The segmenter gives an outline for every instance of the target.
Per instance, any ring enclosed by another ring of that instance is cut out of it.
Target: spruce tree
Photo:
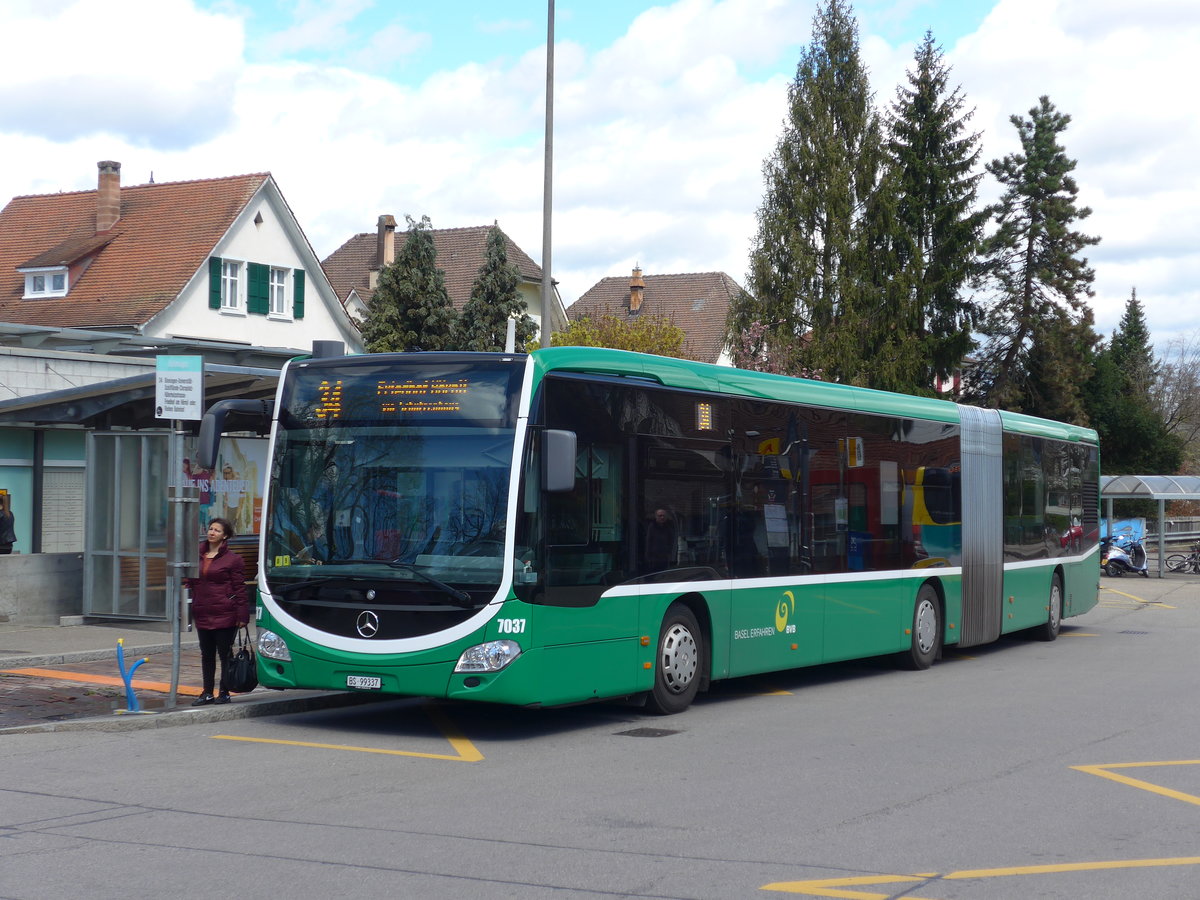
[[[454,349],[454,333],[457,316],[446,291],[443,270],[436,268],[436,255],[429,218],[424,215],[419,222],[406,215],[408,226],[407,238],[394,262],[380,272],[378,284],[367,306],[367,314],[360,324],[365,349],[370,353],[421,350],[432,351]]]
[[[1118,327],[1113,333],[1110,346],[1114,361],[1125,377],[1128,389],[1147,400],[1158,377],[1158,368],[1150,338],[1150,334],[1141,303],[1137,298],[1136,288],[1133,288]]]
[[[1076,317],[1064,308],[1052,307],[1032,326],[1028,366],[1023,379],[1022,411],[1051,419],[1086,425],[1091,424],[1085,397],[1086,384],[1095,372],[1095,351],[1099,338],[1094,329],[1093,311],[1085,306]]]
[[[748,280],[752,301],[734,300],[727,323],[731,345],[756,325],[761,326],[767,355],[805,368],[823,370],[827,379],[864,383],[866,361],[872,358],[871,328],[880,324],[875,295],[859,270],[866,252],[864,213],[877,185],[882,152],[879,116],[874,109],[868,76],[859,54],[857,23],[846,0],[830,0],[815,14],[812,42],[802,53],[789,94],[788,119],[774,153],[764,162],[765,196],[758,213],[758,229],[751,256]]]
[[[1072,229],[1075,222],[1090,216],[1090,208],[1077,206],[1078,187],[1071,174],[1077,163],[1068,157],[1058,140],[1071,118],[1057,110],[1045,95],[1025,119],[1012,115],[1023,150],[987,164],[987,169],[1005,188],[1000,201],[993,209],[998,229],[984,241],[982,283],[993,295],[981,328],[986,341],[967,383],[967,397],[993,406],[1038,415],[1056,410],[1080,410],[1088,340],[1082,336],[1091,312],[1087,303],[1095,273],[1079,252],[1100,240]]]
[[[518,268],[508,262],[505,236],[497,225],[489,229],[484,262],[473,284],[470,298],[464,308],[458,321],[457,334],[457,349],[474,351],[497,352],[504,350],[507,334],[507,324],[510,319],[515,320],[515,347],[522,348],[537,334],[537,326],[528,314],[526,302],[519,292],[520,276]]]
[[[974,209],[981,173],[974,172],[980,155],[979,135],[966,130],[973,111],[964,111],[965,101],[959,89],[948,89],[949,70],[929,30],[914,54],[914,67],[908,71],[908,83],[897,87],[896,97],[889,111],[887,151],[896,186],[895,215],[899,233],[894,243],[897,258],[890,273],[894,281],[911,292],[905,324],[918,338],[920,356],[927,366],[921,380],[924,387],[931,388],[937,378],[948,378],[960,368],[974,344],[972,333],[980,313],[965,289],[975,265],[988,210]]]
[[[1160,368],[1155,358],[1143,312],[1134,289],[1131,293],[1121,320],[1110,341],[1097,355],[1094,375],[1087,385],[1086,398],[1090,421],[1100,435],[1105,470],[1115,474],[1175,474],[1183,461],[1186,441],[1179,435],[1172,432],[1158,402]]]

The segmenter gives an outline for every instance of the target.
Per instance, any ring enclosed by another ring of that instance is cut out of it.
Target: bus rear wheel
[[[1043,641],[1054,641],[1060,632],[1063,606],[1063,589],[1062,582],[1057,574],[1053,577],[1048,600],[1048,618],[1045,623],[1035,628],[1034,633],[1036,638]]]
[[[900,662],[906,668],[913,670],[921,670],[929,668],[937,657],[942,641],[942,618],[940,600],[937,592],[931,584],[925,584],[919,590],[914,608],[910,648],[900,654]]]
[[[657,648],[654,686],[647,700],[647,709],[654,714],[669,715],[684,711],[694,700],[700,684],[704,658],[704,638],[695,615],[684,603],[674,603],[669,607],[662,623]]]

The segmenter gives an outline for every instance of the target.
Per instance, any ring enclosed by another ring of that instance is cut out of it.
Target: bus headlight
[[[269,630],[258,631],[257,640],[257,650],[259,655],[266,658],[284,661],[291,661],[291,656],[285,642],[280,636]]]
[[[521,648],[516,642],[509,640],[498,640],[475,646],[464,651],[455,667],[455,673],[476,672],[496,672],[505,668],[521,654]]]

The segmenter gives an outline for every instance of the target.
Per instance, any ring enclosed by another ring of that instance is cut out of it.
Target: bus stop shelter
[[[1114,522],[1113,501],[1119,499],[1153,500],[1157,502],[1158,576],[1162,577],[1165,573],[1165,545],[1166,523],[1165,508],[1166,502],[1174,500],[1200,500],[1200,476],[1123,475],[1101,477],[1101,497],[1106,503],[1105,511],[1109,523]]]

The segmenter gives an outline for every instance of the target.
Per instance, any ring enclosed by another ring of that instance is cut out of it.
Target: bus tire
[[[654,686],[647,700],[646,708],[654,714],[667,715],[682,712],[691,704],[697,693],[703,674],[702,668],[705,658],[704,637],[694,613],[685,604],[676,602],[668,608],[660,630],[655,665]]]
[[[1059,575],[1055,574],[1052,579],[1048,600],[1048,617],[1046,622],[1034,629],[1034,635],[1038,640],[1047,641],[1054,641],[1060,632],[1063,606],[1063,585]]]
[[[910,648],[900,654],[900,661],[903,666],[911,670],[921,670],[929,668],[937,657],[942,645],[942,616],[940,600],[937,590],[930,584],[926,583],[919,589],[914,607]]]

